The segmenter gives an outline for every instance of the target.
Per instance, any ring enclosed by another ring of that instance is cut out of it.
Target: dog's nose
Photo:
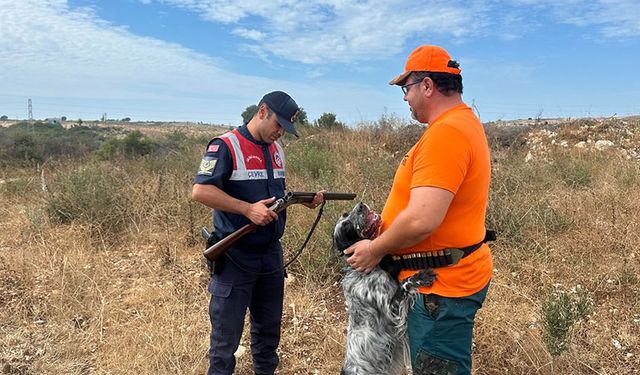
[[[360,203],[358,207],[358,214],[363,215],[368,213],[370,209],[369,208],[366,204],[362,203]]]

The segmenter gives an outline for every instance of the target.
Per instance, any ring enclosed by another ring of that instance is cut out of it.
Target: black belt
[[[486,230],[484,239],[480,242],[470,246],[462,248],[447,248],[447,249],[392,256],[393,262],[402,269],[407,269],[412,270],[430,268],[444,267],[456,264],[463,258],[468,256],[487,242],[496,240],[496,233],[492,230]]]

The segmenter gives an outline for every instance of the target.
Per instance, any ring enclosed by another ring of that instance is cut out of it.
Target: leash
[[[273,274],[278,273],[284,270],[299,257],[308,243],[319,222],[322,215],[326,201],[323,200],[320,206],[318,213],[314,222],[305,240],[300,248],[289,261],[284,264],[283,266],[271,271],[267,272],[255,272],[248,270],[240,265],[228,252],[224,254],[235,266],[241,270],[241,271],[259,276],[265,276]]]

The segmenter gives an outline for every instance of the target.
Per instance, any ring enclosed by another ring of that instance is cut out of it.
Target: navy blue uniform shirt
[[[221,138],[215,138],[209,143],[194,180],[195,184],[214,185],[229,195],[240,200],[252,203],[272,197],[281,198],[285,192],[285,183],[284,178],[274,178],[272,157],[269,153],[269,144],[255,140],[250,133],[246,126],[238,127],[238,133],[249,141],[260,146],[262,150],[267,172],[267,178],[239,181],[230,180],[234,164],[232,155],[226,143]],[[254,232],[244,237],[236,243],[234,247],[251,250],[251,249],[262,250],[266,247],[271,249],[282,236],[286,220],[286,211],[282,211],[279,215],[279,219],[265,226],[261,226]],[[214,209],[213,218],[216,235],[222,238],[251,222],[244,216]]]

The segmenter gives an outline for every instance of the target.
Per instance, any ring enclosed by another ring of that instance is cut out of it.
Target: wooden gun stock
[[[256,230],[258,225],[251,223],[247,224],[236,231],[225,237],[204,251],[204,255],[208,260],[213,261],[217,260],[221,256],[225,254],[234,243],[244,236]]]
[[[227,252],[233,245],[237,241],[244,236],[256,230],[259,225],[249,223],[215,243],[204,251],[204,257],[211,261],[215,261]],[[316,193],[312,192],[289,192],[283,197],[276,200],[269,208],[278,213],[285,209],[290,205],[299,203],[312,202]],[[324,200],[352,200],[356,197],[356,193],[343,193],[323,192]]]

